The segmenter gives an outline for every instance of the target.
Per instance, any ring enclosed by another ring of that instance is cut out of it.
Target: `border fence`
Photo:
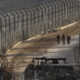
[[[32,8],[17,10],[11,11],[11,10],[7,12],[4,12],[0,14],[0,54],[3,54],[14,45],[20,41],[25,40],[31,37],[42,33],[43,30],[45,34],[46,33],[49,31],[53,32],[55,30],[53,29],[59,28],[66,25],[79,21],[79,5],[78,7],[79,3],[78,0],[51,0],[47,3],[47,1],[44,5],[42,4],[38,6],[36,6]]]

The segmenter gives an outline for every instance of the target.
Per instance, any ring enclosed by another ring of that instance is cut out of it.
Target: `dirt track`
[[[63,29],[61,29],[56,32],[50,33],[39,37],[33,40],[28,41],[24,41],[16,46],[10,51],[5,55],[8,55],[8,67],[12,69],[14,72],[17,71],[24,71],[26,67],[28,64],[29,63],[30,63],[32,58],[36,56],[42,56],[45,52],[46,54],[46,49],[57,44],[56,39],[56,35],[59,34],[62,36],[62,34],[65,34],[67,36],[68,35],[72,36],[76,35],[80,33],[80,23],[78,23],[74,25]]]

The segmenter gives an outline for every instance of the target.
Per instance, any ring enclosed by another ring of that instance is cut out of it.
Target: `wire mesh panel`
[[[15,39],[17,39],[16,41],[18,41],[22,40],[22,34],[21,30],[22,32],[21,27],[22,27],[21,24],[22,26],[21,17],[22,13],[21,15],[19,11],[16,11],[14,12],[16,17],[15,22],[15,35],[17,31],[17,36],[16,34]],[[18,36],[18,39],[17,38]]]
[[[35,26],[35,28],[34,27],[34,21],[33,21],[36,14],[37,17],[38,12],[37,14],[37,10],[35,13],[36,13],[34,16],[34,10],[32,9],[27,10],[30,12],[30,27],[29,25],[30,29],[29,27],[30,31],[29,33],[31,33],[31,36],[34,36],[34,32],[35,32],[35,36],[36,35],[39,34],[37,32],[38,22],[38,16],[36,20],[36,17],[35,20],[37,23]],[[36,31],[34,31],[34,28],[36,30]]]
[[[17,36],[16,39],[18,36],[18,30],[20,30],[20,36],[21,40],[23,40],[23,36],[24,36],[23,32],[24,24],[23,25],[24,21],[24,15],[21,11],[20,13],[20,10],[18,10],[16,11],[19,16],[19,21],[18,19],[19,23],[19,26],[17,26],[18,24],[16,26],[16,32]]]
[[[48,16],[47,14],[48,20],[48,30],[51,31],[52,31],[52,10],[53,12],[52,7],[50,4],[47,4],[48,12]]]
[[[39,30],[40,35],[42,31],[42,22],[43,18],[42,14],[42,10],[40,6],[39,5],[36,9],[38,13],[38,26],[39,28],[38,27]],[[36,16],[36,18],[37,18],[37,17]]]
[[[9,25],[10,35],[9,33],[10,37],[10,47],[14,46],[13,45],[13,35],[12,35],[14,31],[14,22],[13,24],[14,19],[13,15],[9,12],[7,12],[7,16],[9,17]]]
[[[13,46],[16,42],[15,33],[15,23],[17,22],[14,22],[18,19],[16,19],[17,17],[14,12],[15,11],[11,11],[12,17],[13,15],[12,24],[13,26],[12,27],[13,31],[12,29],[12,44]]]
[[[28,15],[28,34],[29,36],[28,37],[30,38],[32,34],[32,32],[31,29],[32,31],[31,26],[32,20],[31,19],[31,15],[32,15],[31,11],[27,9]]]
[[[5,39],[6,41],[5,30],[5,20],[4,16],[1,15],[0,24],[1,22],[0,29],[1,27],[0,34],[0,44],[1,42],[0,46],[1,54],[4,52],[2,52],[3,50],[3,46],[6,52],[6,43]],[[3,26],[3,27],[2,28],[2,26]],[[4,44],[3,45],[3,43],[4,43]]]
[[[27,19],[28,15],[28,12],[24,9],[21,10],[21,11],[24,15],[24,19],[23,26],[24,24],[23,31],[24,39],[27,39],[28,37],[28,32],[27,28],[28,26],[27,21],[28,17]]]
[[[49,27],[48,23],[49,25],[48,17],[48,13],[49,9],[47,5],[47,4],[43,6],[45,8],[45,12],[44,23],[44,28],[45,26],[44,30],[45,29],[44,33],[48,33]]]
[[[50,4],[52,7],[52,25],[53,31],[56,27],[56,15],[55,17],[56,13],[55,15],[56,10],[56,6],[52,1]]]
[[[39,26],[39,10],[35,8],[32,8],[32,32],[33,36],[38,35],[40,31]]]
[[[7,25],[8,21],[5,20],[8,20],[8,16],[7,18],[5,14],[0,15],[2,16],[2,23],[1,36],[1,52],[4,53],[5,53],[6,50],[10,48],[10,46],[7,40],[7,36],[9,33],[10,32],[6,30],[8,29],[9,31],[9,27]],[[8,43],[9,46],[7,46]]]

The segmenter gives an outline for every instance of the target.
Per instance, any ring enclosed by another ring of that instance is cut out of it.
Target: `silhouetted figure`
[[[65,44],[65,35],[63,34],[62,36],[63,44]]]
[[[67,36],[67,40],[68,46],[70,43],[71,37],[69,36]]]
[[[59,45],[60,41],[60,35],[58,33],[57,38],[57,42]]]

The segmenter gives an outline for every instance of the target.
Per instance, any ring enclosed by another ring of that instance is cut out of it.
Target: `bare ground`
[[[25,40],[27,41],[24,41],[21,43],[17,45],[13,48],[7,53],[6,54],[8,61],[8,68],[12,68],[10,69],[14,72],[18,72],[17,71],[19,72],[24,71],[27,66],[31,61],[33,57],[38,56],[43,56],[43,54],[45,54],[47,49],[52,46],[57,45],[56,38],[57,34],[60,34],[61,37],[63,33],[64,34],[67,36],[68,35],[72,36],[77,35],[80,33],[80,23],[78,23],[72,26],[66,27],[68,28],[60,29],[56,32],[49,33],[39,37],[31,40],[29,41]]]

